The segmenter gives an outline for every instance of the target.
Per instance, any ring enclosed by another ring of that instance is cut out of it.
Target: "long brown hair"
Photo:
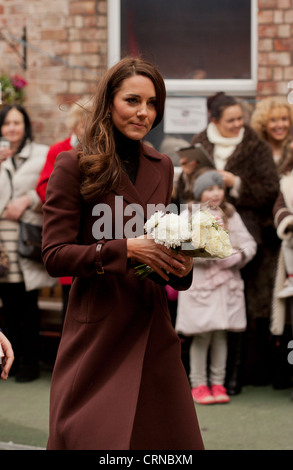
[[[153,65],[143,59],[139,58],[126,57],[109,69],[99,82],[93,104],[93,110],[90,118],[87,123],[81,150],[78,155],[80,168],[82,176],[81,187],[81,193],[85,199],[91,199],[94,197],[108,192],[119,185],[121,173],[121,164],[119,158],[116,153],[112,121],[110,117],[110,109],[115,95],[121,87],[123,81],[128,78],[135,75],[142,75],[147,77],[153,82],[156,93],[156,109],[157,113],[153,128],[161,121],[163,117],[166,94],[164,81],[161,75]]]

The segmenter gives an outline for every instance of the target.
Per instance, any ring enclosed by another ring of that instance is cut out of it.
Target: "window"
[[[129,54],[135,55],[139,53],[157,65],[165,79],[168,95],[200,95],[205,96],[220,90],[239,96],[250,96],[255,92],[257,69],[256,59],[257,27],[257,0],[193,0],[108,0],[109,66]]]

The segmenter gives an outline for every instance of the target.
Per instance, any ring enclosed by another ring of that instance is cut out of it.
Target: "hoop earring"
[[[106,117],[107,119],[111,119],[111,112],[108,112],[107,116]]]

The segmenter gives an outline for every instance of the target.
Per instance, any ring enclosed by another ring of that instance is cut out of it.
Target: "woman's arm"
[[[31,206],[32,202],[29,196],[28,195],[24,195],[10,202],[7,206],[4,215],[5,218],[9,220],[19,220],[20,218],[27,208]]]
[[[52,277],[71,276],[89,277],[97,272],[97,262],[101,255],[104,270],[112,273],[121,274],[125,273],[127,268],[127,252],[125,239],[105,241],[94,240],[91,236],[92,226],[84,227],[83,225],[90,222],[81,220],[84,208],[80,192],[80,174],[75,151],[62,152],[57,158],[55,167],[48,181],[46,202],[43,207],[44,218],[43,231],[43,247],[42,252],[45,265],[48,272]],[[80,231],[87,232],[89,241],[88,245],[79,241]],[[101,251],[96,249],[100,242],[103,246]]]
[[[293,213],[289,210],[287,206],[282,192],[280,191],[277,199],[274,205],[273,212],[274,218],[274,222],[277,229],[277,234],[279,238],[283,240],[288,239],[292,237],[293,229]]]
[[[183,277],[192,269],[192,263],[188,257],[177,254],[172,250],[157,244],[152,240],[143,237],[124,239],[100,240],[87,244],[81,244],[79,238],[80,231],[83,230],[83,224],[90,223],[82,218],[84,206],[80,193],[80,175],[75,152],[64,152],[57,158],[55,167],[48,182],[46,202],[43,207],[44,216],[43,235],[43,259],[48,272],[52,277],[69,276],[76,276],[87,277],[95,274],[99,261],[104,271],[115,274],[125,274],[129,264],[130,259],[149,265],[166,280],[170,278],[161,270],[163,269],[178,277]],[[89,225],[84,232],[87,233],[93,229]],[[172,194],[167,194],[169,200]]]

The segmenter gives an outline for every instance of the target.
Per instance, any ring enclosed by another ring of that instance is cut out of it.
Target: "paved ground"
[[[197,404],[196,408],[204,441],[207,450],[293,450],[293,436],[292,432],[293,412],[293,402],[290,398],[291,390],[275,390],[269,386],[264,387],[245,387],[242,394],[231,398],[230,404],[205,406]],[[44,368],[39,379],[30,383],[20,384],[15,382],[14,378],[9,378],[7,382],[0,381],[0,449],[20,450],[25,449],[45,449],[48,435],[49,395],[51,372]]]
[[[6,382],[0,381],[0,395],[1,399],[0,416],[0,449],[7,448],[7,443],[13,443],[13,445],[24,445],[45,448],[48,435],[49,401],[49,396],[51,373],[43,370],[39,379],[29,383],[16,383],[14,378],[9,378]]]
[[[242,394],[231,398],[231,403],[224,405],[213,405],[210,407],[197,405],[196,407],[204,441],[207,449],[216,450],[293,450],[293,436],[292,432],[293,410],[293,402],[290,398],[290,390],[274,390],[271,386],[263,387],[254,387],[250,386],[244,388]]]

